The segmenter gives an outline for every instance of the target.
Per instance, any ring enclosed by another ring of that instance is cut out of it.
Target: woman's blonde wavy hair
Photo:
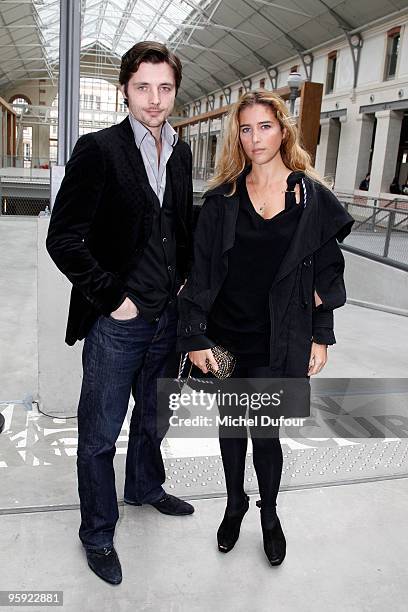
[[[297,127],[287,108],[283,99],[278,95],[269,91],[260,89],[243,94],[228,113],[227,124],[225,129],[222,148],[219,160],[216,167],[215,174],[208,182],[209,188],[214,188],[225,183],[231,184],[232,188],[228,196],[233,195],[236,190],[237,178],[250,162],[242,146],[240,139],[240,127],[239,120],[240,112],[247,107],[259,104],[269,107],[277,118],[282,130],[287,129],[280,148],[283,163],[292,171],[302,171],[311,178],[325,185],[325,181],[312,166],[310,154],[301,146]]]

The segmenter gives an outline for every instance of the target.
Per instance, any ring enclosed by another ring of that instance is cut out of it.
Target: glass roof
[[[206,0],[200,3],[190,0],[81,0],[82,16],[81,47],[88,47],[97,41],[109,49],[116,55],[120,56],[139,40],[156,40],[166,43],[178,30],[183,29],[186,19],[198,8],[210,4],[212,0]],[[45,52],[50,62],[57,60],[59,52],[59,0],[33,0],[33,4],[37,13]]]

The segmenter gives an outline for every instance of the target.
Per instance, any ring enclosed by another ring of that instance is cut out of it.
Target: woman
[[[309,155],[300,145],[296,128],[282,99],[274,93],[261,90],[244,94],[232,109],[216,174],[201,210],[196,230],[193,269],[179,297],[178,347],[180,351],[188,352],[191,362],[205,374],[218,367],[211,349],[217,343],[231,351],[237,360],[233,376],[241,378],[308,377],[321,371],[327,360],[327,345],[334,344],[333,309],[342,306],[346,299],[343,279],[344,259],[338,244],[350,231],[354,221],[312,168]],[[286,540],[275,508],[282,470],[282,453],[279,437],[257,438],[252,435],[254,464],[261,498],[261,522],[265,552],[272,565],[279,565],[286,556]],[[249,507],[249,499],[243,488],[247,437],[220,437],[220,447],[225,474],[228,499],[223,520],[217,533],[219,551],[230,552],[238,538],[242,520]]]

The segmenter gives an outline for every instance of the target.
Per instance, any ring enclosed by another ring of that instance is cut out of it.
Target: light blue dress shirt
[[[136,145],[141,153],[150,185],[157,196],[162,207],[166,183],[166,166],[175,145],[178,139],[178,135],[167,121],[164,122],[161,132],[161,153],[159,162],[155,139],[150,130],[141,123],[129,111],[129,118],[133,131]]]

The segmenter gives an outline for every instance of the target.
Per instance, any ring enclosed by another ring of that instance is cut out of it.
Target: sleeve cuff
[[[187,337],[179,337],[177,341],[176,350],[179,352],[187,352],[199,350],[203,350],[208,349],[214,347],[216,343],[211,340],[207,336],[199,334]]]
[[[324,328],[315,328],[313,335],[313,342],[318,343],[316,344],[332,345],[336,343],[336,341],[333,329],[322,327]]]

